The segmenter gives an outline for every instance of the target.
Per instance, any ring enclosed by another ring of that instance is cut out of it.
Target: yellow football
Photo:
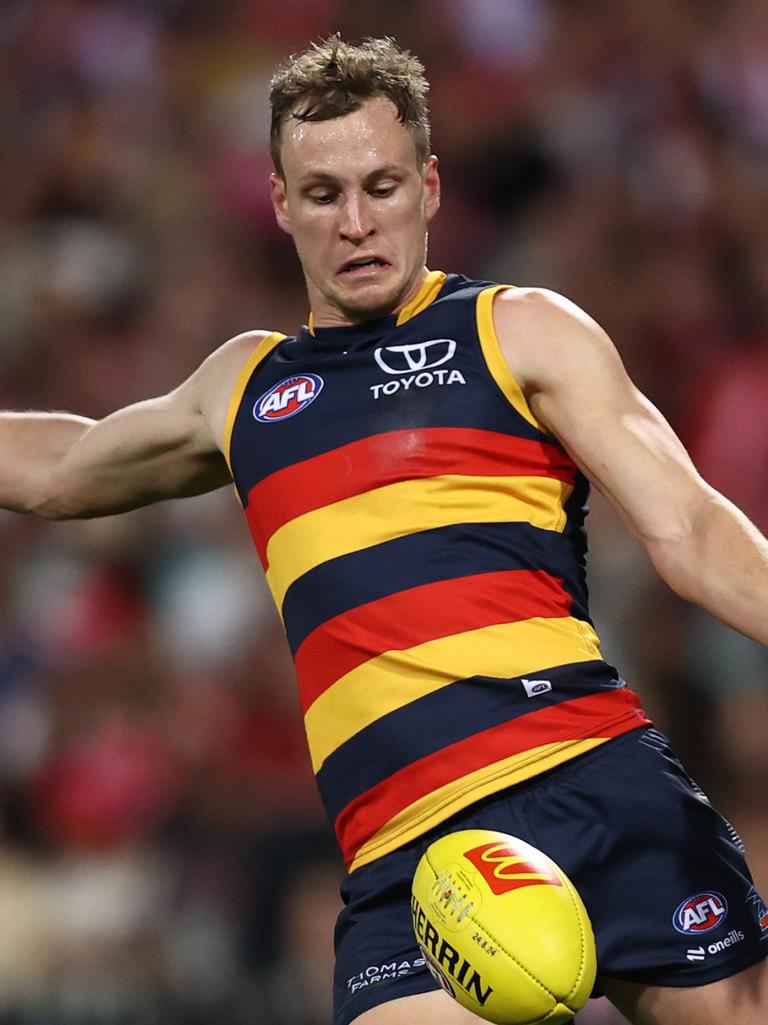
[[[573,884],[556,863],[534,846],[505,833],[480,829],[451,832],[428,846],[417,867],[412,884],[412,917],[415,934],[428,966],[438,983],[463,1006],[496,1025],[557,1025],[570,1021],[591,995],[596,973],[596,954],[593,932],[585,907]]]

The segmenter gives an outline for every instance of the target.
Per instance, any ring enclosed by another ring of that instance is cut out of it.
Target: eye
[[[308,199],[315,204],[322,205],[326,205],[331,203],[335,200],[337,193],[331,190],[325,189],[312,189],[307,194]]]
[[[388,183],[386,184],[380,184],[370,189],[369,194],[374,197],[379,198],[384,198],[390,195],[395,191],[396,185],[395,183]]]

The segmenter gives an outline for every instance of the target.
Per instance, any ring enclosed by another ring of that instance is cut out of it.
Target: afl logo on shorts
[[[677,908],[673,917],[673,925],[677,931],[689,935],[695,935],[707,932],[722,924],[726,919],[728,911],[727,901],[723,895],[715,891],[705,891],[685,899]]]
[[[286,378],[279,382],[259,397],[254,404],[253,413],[256,420],[262,423],[270,423],[287,419],[296,415],[308,407],[319,396],[324,382],[320,376],[309,373]]]

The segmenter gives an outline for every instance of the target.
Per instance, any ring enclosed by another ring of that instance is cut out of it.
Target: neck
[[[342,306],[331,301],[320,293],[307,281],[307,287],[310,304],[309,328],[341,327],[359,325],[388,316],[396,315],[412,301],[422,287],[429,272],[427,266],[421,266],[415,276],[404,289],[402,293],[391,302],[379,307],[373,307],[362,310]]]

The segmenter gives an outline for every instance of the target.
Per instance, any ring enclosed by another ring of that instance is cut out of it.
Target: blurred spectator
[[[632,375],[685,434],[705,476],[768,528],[768,319],[763,298],[768,280],[768,13],[761,0],[685,4],[674,0],[496,0],[389,3],[337,0],[6,0],[0,7],[0,391],[5,407],[67,408],[92,416],[173,387],[228,335],[259,326],[293,330],[307,316],[303,284],[289,241],[274,225],[268,194],[268,80],[275,63],[325,32],[392,34],[424,58],[432,85],[434,147],[442,158],[446,205],[432,232],[432,266],[557,288],[585,306],[614,335]],[[0,1022],[42,1025],[195,1025],[199,1022],[323,1025],[328,1019],[331,949],[339,869],[310,775],[287,648],[231,490],[92,523],[44,524],[0,513]],[[592,518],[594,612],[608,658],[617,662],[703,782],[716,788],[745,835],[760,884],[768,889],[766,826],[766,653],[685,607],[657,583],[646,560],[598,498]],[[578,1014],[579,1025],[618,1025],[621,1017],[601,1000]]]

